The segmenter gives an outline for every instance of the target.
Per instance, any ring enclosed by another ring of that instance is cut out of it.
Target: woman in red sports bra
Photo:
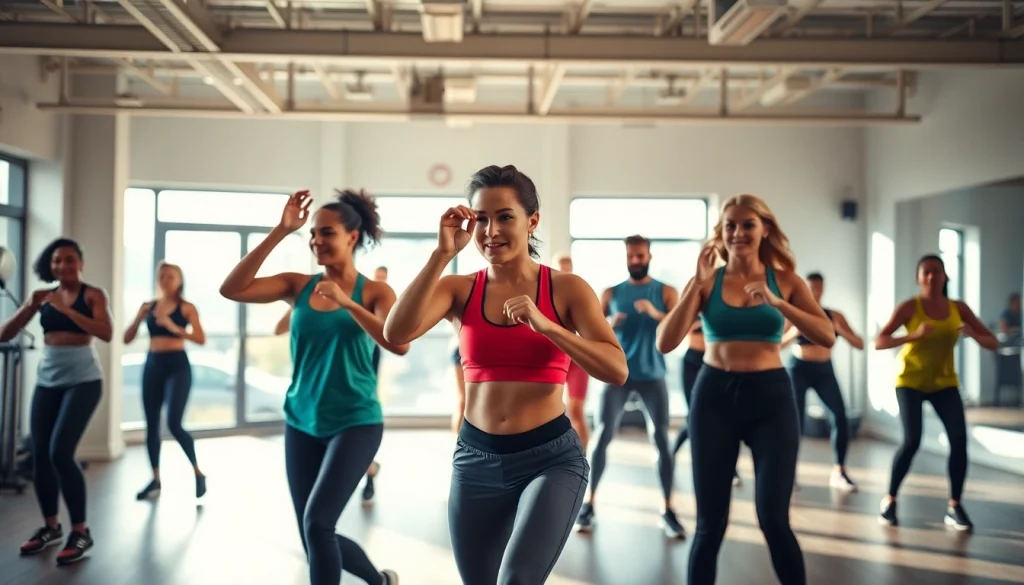
[[[626,382],[626,359],[591,287],[574,274],[556,272],[538,263],[533,234],[539,219],[539,202],[533,181],[513,166],[489,166],[475,173],[467,187],[469,206],[450,207],[441,218],[437,249],[395,304],[385,324],[384,335],[388,342],[406,344],[428,332],[444,317],[457,327],[466,385],[466,406],[455,452],[449,504],[449,526],[454,556],[464,585],[507,583],[539,585],[546,581],[566,541],[586,490],[589,467],[579,438],[565,413],[562,394],[570,362],[575,362],[591,376],[614,385]],[[472,239],[491,266],[474,275],[443,275],[449,263]]]

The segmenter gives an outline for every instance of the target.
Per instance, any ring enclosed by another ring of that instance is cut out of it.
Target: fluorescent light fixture
[[[373,97],[373,93],[371,87],[360,82],[355,84],[347,84],[344,89],[345,97],[347,100],[354,101],[372,101]]]
[[[461,42],[463,38],[465,5],[464,0],[421,0],[421,22],[423,38],[427,42]]]
[[[772,87],[761,96],[759,101],[762,106],[767,107],[778,105],[790,97],[793,93],[806,90],[811,88],[811,79],[806,77],[788,78],[785,82],[779,83]]]
[[[471,77],[449,77],[444,79],[444,102],[451,104],[472,104],[476,102],[477,98],[477,86],[475,78]]]
[[[658,95],[657,100],[657,104],[661,106],[677,106],[681,105],[686,94],[684,90],[666,90]]]
[[[718,16],[714,23],[709,29],[708,35],[709,45],[720,45],[741,46],[750,44],[787,11],[787,0],[738,0],[723,14]]]

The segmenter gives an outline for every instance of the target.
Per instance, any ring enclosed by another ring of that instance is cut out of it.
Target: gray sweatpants
[[[467,444],[465,431],[460,435],[454,455],[452,479],[448,507],[449,531],[456,564],[464,585],[543,585],[562,551],[581,506],[587,483],[589,468],[579,437],[572,428],[556,437],[537,446],[513,453],[497,454]]]
[[[648,434],[658,453],[658,473],[663,494],[667,500],[672,490],[674,467],[673,457],[668,443],[669,411],[668,396],[666,382],[662,379],[650,381],[629,381],[623,386],[606,385],[602,390],[595,418],[595,427],[592,434],[598,438],[591,443],[590,463],[592,467],[590,481],[591,492],[595,492],[606,464],[606,451],[619,426],[624,410],[625,405],[631,393],[636,392],[641,401],[641,407],[646,419]]]

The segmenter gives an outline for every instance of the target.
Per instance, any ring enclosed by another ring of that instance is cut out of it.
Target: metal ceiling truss
[[[437,115],[454,121],[665,124],[684,123],[801,124],[855,125],[917,122],[906,110],[906,95],[914,89],[914,71],[955,68],[1024,68],[1024,12],[1010,0],[901,0],[893,12],[855,9],[851,0],[788,0],[743,0],[712,7],[707,0],[669,0],[661,10],[645,13],[586,0],[526,8],[482,0],[426,0],[415,10],[383,0],[320,3],[292,0],[75,0],[74,4],[60,0],[12,0],[0,8],[0,53],[57,57],[64,74],[100,75],[115,73],[138,79],[160,95],[103,100],[66,97],[39,107],[64,113],[283,118],[345,120],[398,120]],[[899,105],[894,112],[797,109],[792,106],[822,89],[888,87],[897,91]],[[474,104],[478,84],[525,85],[521,107]],[[604,89],[605,107],[561,105],[556,98],[563,87]],[[226,102],[179,95],[179,79],[200,78],[219,92]],[[423,100],[446,94],[444,71],[468,68],[472,74],[459,74],[458,98],[424,108]],[[631,88],[661,88],[657,107],[638,108],[623,98]],[[734,27],[738,34],[712,30],[718,10],[741,19],[761,13],[761,21]],[[377,101],[365,84],[390,83],[398,91],[399,101]],[[717,104],[708,106],[709,92],[718,91]],[[327,103],[311,94],[326,94]]]

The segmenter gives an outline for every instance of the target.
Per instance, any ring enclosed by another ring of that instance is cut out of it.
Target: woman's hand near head
[[[290,233],[299,229],[304,225],[308,219],[310,214],[309,210],[313,200],[309,190],[302,190],[290,195],[284,207],[281,218],[278,226]]]
[[[438,238],[438,251],[447,256],[453,257],[463,250],[470,241],[477,221],[476,213],[466,206],[461,205],[448,209],[442,216],[439,227]]]

